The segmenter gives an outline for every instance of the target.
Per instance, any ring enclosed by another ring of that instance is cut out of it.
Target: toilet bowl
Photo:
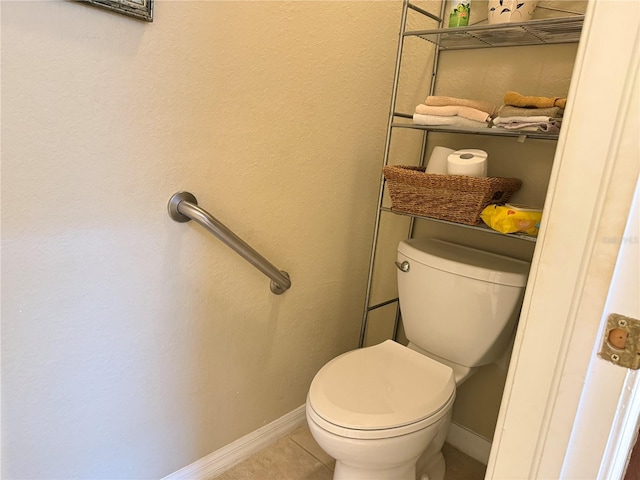
[[[307,396],[306,415],[311,433],[321,448],[336,460],[334,480],[443,480],[445,467],[441,450],[447,435],[456,388],[480,366],[496,361],[503,355],[514,332],[530,264],[526,262],[434,239],[427,238],[401,241],[398,248],[398,291],[403,323],[409,343],[406,347],[391,340],[369,347],[348,352],[328,362],[314,377]]]
[[[416,461],[439,435],[443,444],[450,417],[450,412],[455,396],[455,379],[451,368],[388,339],[381,344],[349,352],[332,360],[321,369],[313,380],[307,397],[306,414],[311,433],[323,450],[336,459],[334,480],[416,480]],[[431,459],[424,459],[430,471],[429,478],[436,479],[444,473],[444,463],[437,447]]]

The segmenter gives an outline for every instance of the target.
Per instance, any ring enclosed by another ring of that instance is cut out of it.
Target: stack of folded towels
[[[468,128],[486,128],[490,126],[489,123],[492,116],[496,111],[496,106],[490,103],[481,101],[453,97],[441,96],[428,96],[424,103],[417,106],[413,115],[413,123],[418,125],[441,126],[448,126]]]
[[[525,96],[513,91],[509,91],[504,94],[504,105],[499,108],[496,115],[492,120],[493,128],[501,128],[509,130],[554,133],[558,133],[561,126],[564,109],[566,105],[566,98],[554,97]]]

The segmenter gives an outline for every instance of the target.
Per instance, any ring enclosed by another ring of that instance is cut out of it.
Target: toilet
[[[348,352],[331,360],[318,371],[311,384],[306,400],[306,415],[311,433],[321,448],[336,460],[334,480],[440,480],[444,477],[445,465],[441,450],[447,435],[456,388],[480,366],[494,362],[504,355],[515,330],[530,265],[526,262],[432,238],[402,240],[397,247],[398,293],[404,329],[409,342],[407,347],[389,339],[377,345]]]

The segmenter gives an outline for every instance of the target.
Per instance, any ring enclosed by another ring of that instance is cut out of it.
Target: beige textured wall
[[[313,375],[327,360],[357,345],[396,47],[400,2],[158,1],[151,25],[76,2],[2,2],[2,478],[160,478],[301,406]],[[179,189],[193,192],[200,204],[291,277],[294,286],[282,296],[271,295],[267,278],[196,224],[175,224],[166,213],[167,199]]]

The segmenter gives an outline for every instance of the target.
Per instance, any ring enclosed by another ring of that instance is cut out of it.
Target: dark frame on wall
[[[104,8],[142,20],[152,22],[153,20],[153,0],[83,0],[87,3]]]

